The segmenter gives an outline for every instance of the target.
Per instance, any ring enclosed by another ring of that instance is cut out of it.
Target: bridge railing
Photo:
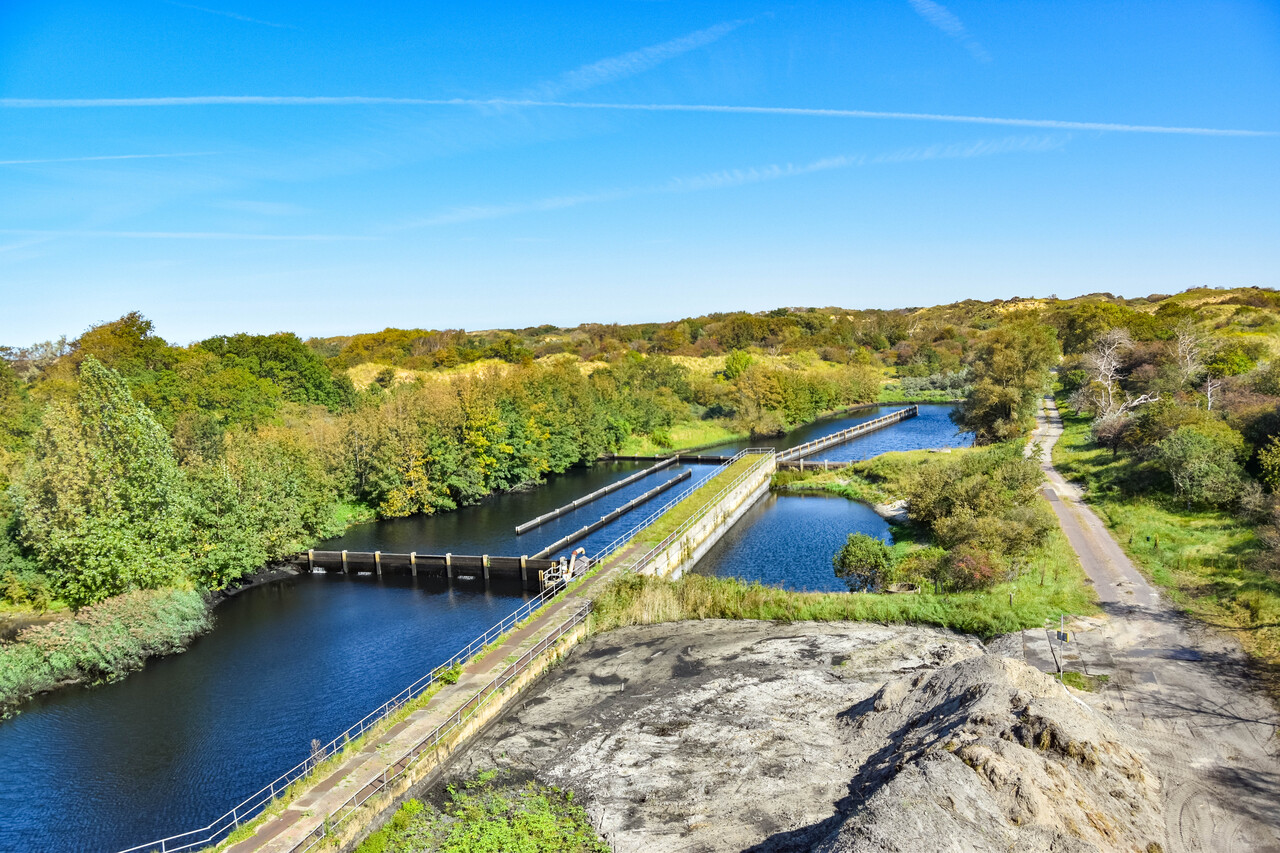
[[[277,797],[286,792],[289,786],[308,775],[318,762],[334,754],[418,697],[439,680],[442,674],[469,660],[507,631],[526,619],[563,590],[557,587],[543,590],[496,624],[461,648],[446,661],[437,666],[328,742],[313,751],[313,755],[291,768],[206,826],[129,848],[119,853],[140,853],[144,851],[159,851],[163,853],[179,853],[216,844],[242,824],[258,815]]]
[[[771,448],[754,448],[742,451],[726,464],[726,467],[750,455],[759,455],[759,459],[703,503],[671,533],[660,542],[641,555],[629,561],[628,565],[622,567],[624,571],[637,571],[656,556],[682,537],[685,533],[698,523],[716,506],[777,454]],[[652,523],[657,517],[652,517],[645,526]],[[674,501],[667,508],[674,507]],[[638,531],[632,532],[632,539]]]
[[[331,756],[418,697],[439,680],[443,673],[470,660],[516,625],[528,618],[563,590],[558,586],[541,591],[512,613],[458,650],[455,654],[322,746],[309,757],[288,770],[206,826],[129,848],[119,853],[142,853],[147,850],[165,853],[181,853],[217,844],[242,824],[258,816],[270,803],[311,772],[319,761]],[[704,483],[696,483],[683,490],[637,526],[605,547],[591,561],[592,565],[619,549],[681,501],[688,497]],[[725,495],[738,485],[759,466],[753,465],[708,501],[667,540],[682,533]],[[722,466],[726,468],[749,455],[761,454],[763,461],[775,452],[770,449],[749,449],[738,453]],[[648,560],[659,549],[652,549],[640,559]],[[640,564],[632,561],[630,569]]]
[[[329,818],[309,834],[310,843],[301,848],[301,853],[308,853],[345,822],[371,798],[385,792],[389,785],[402,777],[426,754],[440,747],[445,739],[474,717],[520,675],[546,650],[587,619],[591,609],[589,602],[579,608],[569,620],[559,626],[496,676],[453,714],[414,746],[403,761],[373,776],[346,800],[330,813]],[[289,853],[299,853],[300,842]]]
[[[917,416],[919,409],[918,405],[912,405],[886,415],[865,421],[848,428],[787,449],[779,453],[779,459],[785,461],[795,460],[831,446],[836,445],[897,422]]]
[[[639,533],[648,527],[669,510],[689,496],[703,485],[705,481],[699,481],[681,490],[673,497],[654,511],[635,527],[630,529],[606,545],[592,557],[592,563],[597,564],[630,542]],[[744,450],[738,453],[719,466],[725,469],[745,457],[749,451]]]

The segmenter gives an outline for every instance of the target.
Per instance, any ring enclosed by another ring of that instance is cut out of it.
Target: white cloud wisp
[[[944,6],[932,0],[909,0],[910,5],[922,19],[965,47],[976,60],[985,63],[991,63],[991,57],[979,42],[973,38],[959,18]]]
[[[222,106],[363,106],[376,105],[484,108],[540,108],[623,111],[707,113],[937,122],[979,124],[1059,130],[1242,137],[1275,137],[1280,131],[1130,124],[1052,119],[1037,119],[826,108],[774,107],[697,104],[639,104],[563,101],[505,98],[457,98],[441,99],[364,96],[250,96],[246,95],[135,98],[45,99],[0,98],[0,109]]]
[[[7,160],[0,160],[0,166],[53,164],[66,163],[108,161],[178,158],[205,156],[212,156],[220,152],[185,152],[181,153],[106,155],[54,158]]]
[[[530,213],[544,212],[635,197],[731,188],[840,169],[870,165],[970,158],[1020,152],[1042,152],[1055,150],[1067,144],[1068,137],[1025,136],[965,143],[942,144],[903,149],[872,156],[861,154],[830,157],[803,164],[779,164],[721,171],[681,178],[650,186],[611,189],[597,192],[550,197],[531,201],[494,205],[481,205],[458,208],[402,225],[397,230],[422,227],[434,227],[501,218]]]
[[[670,60],[719,40],[747,22],[742,19],[723,23],[664,42],[591,63],[565,73],[556,79],[534,86],[531,91],[532,98],[555,99],[569,93],[583,90],[640,74]]]

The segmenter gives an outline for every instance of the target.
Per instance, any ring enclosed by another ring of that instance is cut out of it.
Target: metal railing
[[[319,762],[331,756],[418,697],[439,680],[443,673],[470,660],[512,628],[528,618],[563,591],[562,585],[543,590],[505,618],[468,643],[449,658],[315,751],[308,757],[204,827],[131,847],[118,853],[140,853],[147,851],[178,853],[217,844],[242,824],[257,817],[270,803],[311,772]],[[761,455],[760,462],[750,467],[706,502],[659,545],[632,562],[623,570],[634,570],[687,530],[775,453],[772,449],[748,449],[738,453],[719,468],[725,470],[748,455]],[[627,544],[676,505],[706,484],[705,480],[686,488],[636,526],[612,542],[590,559],[589,565],[594,565]],[[570,621],[577,625],[590,609],[588,605]],[[403,770],[386,780],[397,778]],[[563,627],[554,636],[563,635]]]
[[[830,446],[836,445],[892,424],[918,415],[919,405],[912,405],[886,415],[862,422],[851,427],[787,449],[779,453],[779,459],[783,461],[796,460]]]
[[[692,484],[679,492],[672,498],[644,519],[640,524],[624,533],[606,545],[592,557],[592,563],[597,565],[604,559],[631,541],[639,533],[650,526],[659,518],[676,505],[691,495],[717,474],[712,474],[709,478]],[[721,471],[744,458],[749,452],[763,452],[743,450],[736,454],[721,465]]]
[[[618,564],[623,571],[637,571],[656,556],[682,537],[686,532],[699,522],[726,497],[752,476],[765,464],[775,457],[776,453],[773,449],[749,449],[741,452],[725,465],[726,468],[749,455],[760,455],[759,460],[749,466],[731,482],[705,501],[671,533],[660,542],[641,555],[630,560],[628,564]],[[632,539],[640,530],[638,529],[632,533]],[[647,527],[655,519],[651,519],[645,526]]]
[[[545,651],[586,620],[592,607],[588,603],[580,607],[569,620],[558,627],[495,677],[463,706],[415,745],[399,762],[372,776],[347,799],[329,814],[328,818],[291,849],[297,852],[302,843],[310,839],[310,843],[300,852],[306,853],[314,848],[372,798],[384,792],[390,784],[404,776],[424,755],[440,746],[444,739],[475,716],[521,674]]]
[[[417,680],[324,745],[313,751],[313,755],[293,767],[204,827],[128,848],[119,853],[140,853],[144,851],[159,851],[163,853],[178,853],[219,843],[228,834],[263,811],[276,797],[286,792],[289,786],[308,775],[318,762],[332,755],[419,696],[439,680],[442,674],[469,660],[500,636],[530,616],[563,590],[559,586],[543,590],[505,618],[474,639],[448,659]]]

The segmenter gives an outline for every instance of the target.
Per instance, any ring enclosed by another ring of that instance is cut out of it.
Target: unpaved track
[[[1044,448],[1041,466],[1049,483],[1045,493],[1082,565],[1097,590],[1106,618],[1076,622],[1076,641],[1066,649],[1079,657],[1078,668],[1095,675],[1110,675],[1111,681],[1091,701],[1132,732],[1134,743],[1149,751],[1164,783],[1169,852],[1280,851],[1280,716],[1261,690],[1238,643],[1180,614],[1143,578],[1095,513],[1082,500],[1080,488],[1064,480],[1051,464],[1051,450],[1062,433],[1062,422],[1052,398],[1047,398],[1032,440]]]

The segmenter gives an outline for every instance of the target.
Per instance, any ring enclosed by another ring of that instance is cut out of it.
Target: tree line
[[[57,598],[79,608],[131,590],[174,587],[221,589],[270,562],[338,532],[355,515],[399,516],[446,511],[593,461],[633,434],[649,435],[660,445],[673,425],[709,417],[726,419],[745,431],[777,432],[835,408],[875,399],[879,377],[863,365],[818,369],[774,367],[743,355],[731,370],[699,376],[664,355],[629,351],[587,370],[575,362],[520,360],[505,368],[358,390],[323,353],[292,334],[218,336],[181,348],[156,337],[148,320],[134,313],[89,330],[77,339],[5,351],[0,370],[0,594],[15,603],[44,607]]]

